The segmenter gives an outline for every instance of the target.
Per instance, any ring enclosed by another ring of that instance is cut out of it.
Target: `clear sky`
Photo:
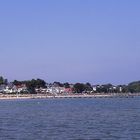
[[[0,0],[0,74],[11,81],[15,79],[20,80],[25,80],[35,78],[41,78],[49,82],[57,81],[64,82],[68,81],[73,83],[78,82],[90,82],[94,84],[102,83],[125,84],[136,80],[140,80],[140,0]]]

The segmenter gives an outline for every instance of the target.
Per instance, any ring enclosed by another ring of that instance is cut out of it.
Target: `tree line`
[[[119,85],[115,86],[111,84],[98,85],[94,86],[93,86],[89,83],[79,83],[71,84],[67,82],[63,83],[59,82],[49,83],[49,84],[44,81],[46,80],[41,79],[37,78],[39,79],[35,79],[23,81],[14,80],[12,83],[15,85],[18,85],[25,84],[27,88],[30,93],[35,93],[35,88],[47,88],[47,86],[60,87],[68,88],[72,88],[74,93],[136,93],[140,92],[140,81],[138,81],[132,82],[127,85]],[[8,83],[8,80],[0,76],[0,85],[6,84],[5,85],[9,84]]]

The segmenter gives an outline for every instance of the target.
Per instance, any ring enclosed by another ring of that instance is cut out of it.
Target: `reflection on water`
[[[82,140],[139,140],[140,136],[140,100],[139,96],[134,98],[108,98],[78,99],[49,99],[41,100],[43,99],[36,100],[38,99],[32,100],[28,99],[28,100],[5,100],[0,101],[0,140],[12,140],[10,139],[17,140],[49,140]]]

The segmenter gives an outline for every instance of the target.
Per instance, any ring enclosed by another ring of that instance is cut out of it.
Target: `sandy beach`
[[[84,94],[76,95],[78,94],[74,95],[75,94],[69,95],[54,95],[38,94],[1,94],[0,96],[0,100],[6,99],[10,100],[8,99],[44,99],[49,98],[47,99],[52,98],[118,98],[116,97],[121,98],[127,98],[136,96],[140,96],[140,94],[139,93],[127,94],[116,94],[112,93],[114,94],[96,94],[92,95]]]

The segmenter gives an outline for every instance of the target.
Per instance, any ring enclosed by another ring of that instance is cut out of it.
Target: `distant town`
[[[37,94],[56,95],[67,95],[76,94],[74,95],[83,94],[87,94],[89,95],[98,94],[96,93],[101,94],[120,93],[140,93],[140,81],[132,82],[127,85],[114,85],[110,84],[98,85],[93,85],[89,83],[78,83],[72,84],[67,82],[65,83],[56,82],[50,83],[46,83],[44,80],[40,79],[35,79],[24,81],[19,81],[15,80],[12,82],[8,82],[8,80],[1,76],[0,77],[0,94]]]

